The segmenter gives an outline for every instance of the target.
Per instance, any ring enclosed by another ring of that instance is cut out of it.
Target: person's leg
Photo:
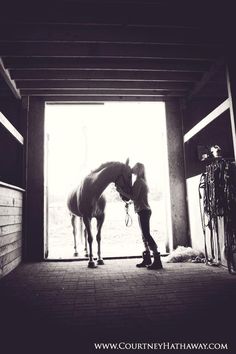
[[[153,251],[153,253],[157,253],[157,245],[150,233],[150,224],[151,210],[146,209],[144,210],[143,210],[138,213],[139,215],[139,219],[140,227],[141,229],[144,242],[145,243],[146,243],[151,251]]]
[[[138,220],[140,228],[142,234],[142,238],[144,245],[145,249],[142,254],[143,259],[141,263],[136,264],[136,266],[140,268],[142,267],[146,267],[146,266],[151,264],[152,263],[151,259],[150,252],[148,245],[148,243],[145,237],[144,236],[140,219],[140,215],[138,213]]]
[[[145,251],[150,252],[148,245],[148,243],[145,237],[144,238],[144,234],[143,232],[141,223],[140,219],[140,215],[138,213],[138,221],[142,236],[143,243],[144,245]]]
[[[161,269],[162,265],[160,257],[160,253],[158,252],[157,245],[150,233],[150,222],[151,210],[144,210],[139,213],[140,226],[141,226],[142,233],[144,238],[148,244],[149,248],[153,251],[154,260],[152,264],[147,266],[148,269]]]

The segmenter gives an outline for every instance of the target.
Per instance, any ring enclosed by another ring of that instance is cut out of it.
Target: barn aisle
[[[79,354],[81,348],[84,353],[94,351],[94,342],[161,342],[165,341],[174,342],[208,342],[226,343],[232,353],[234,344],[233,331],[233,323],[235,316],[236,278],[228,274],[226,269],[206,266],[202,264],[164,264],[165,268],[160,271],[149,271],[145,269],[139,269],[135,267],[136,259],[107,260],[105,265],[95,269],[87,269],[87,262],[48,262],[32,264],[24,264],[0,281],[1,334],[8,349],[22,346],[25,352],[57,352],[61,350],[69,353],[74,347]]]

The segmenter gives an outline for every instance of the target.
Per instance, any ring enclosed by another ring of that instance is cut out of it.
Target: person
[[[145,168],[143,164],[138,162],[132,169],[132,174],[136,175],[136,179],[132,187],[131,194],[132,195],[128,195],[119,189],[120,194],[130,198],[134,204],[134,209],[138,216],[139,225],[142,233],[142,237],[145,249],[142,254],[143,259],[141,263],[135,265],[140,268],[143,267],[147,267],[147,269],[161,269],[163,268],[160,256],[157,245],[150,233],[150,219],[152,212],[148,200],[148,193],[149,191],[146,179],[145,172]],[[152,263],[150,251],[152,251],[154,259]]]

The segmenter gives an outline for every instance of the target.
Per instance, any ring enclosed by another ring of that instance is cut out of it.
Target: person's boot
[[[156,253],[155,255],[154,253],[154,260],[152,264],[147,266],[147,269],[154,270],[161,269],[163,268],[160,256],[160,253]]]
[[[142,253],[143,259],[144,260],[140,263],[136,265],[136,266],[140,268],[142,267],[146,267],[146,266],[151,264],[152,263],[150,253],[151,252],[145,251]]]

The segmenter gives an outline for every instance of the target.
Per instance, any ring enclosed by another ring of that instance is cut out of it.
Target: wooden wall
[[[22,222],[23,200],[23,191],[13,189],[0,184],[0,278],[7,274],[17,266],[21,262],[22,256]]]
[[[9,93],[8,96],[0,97],[0,279],[19,265],[22,259],[22,247],[23,235],[22,231],[23,225],[23,198],[25,185],[24,174],[24,151],[25,147],[23,134],[26,126],[23,122],[22,114],[21,101],[14,98]]]

